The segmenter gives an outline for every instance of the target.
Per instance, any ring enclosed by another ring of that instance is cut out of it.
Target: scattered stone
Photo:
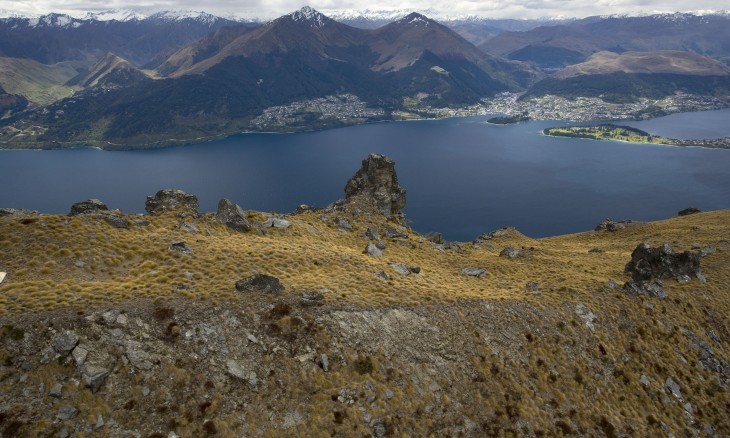
[[[247,382],[251,389],[256,389],[258,382],[257,375],[254,371],[250,371],[240,363],[234,360],[226,360],[226,366],[228,374],[236,378]]]
[[[540,289],[539,291],[540,284],[536,282],[531,281],[526,283],[526,289],[531,293],[536,294],[540,294]]]
[[[329,370],[329,363],[327,354],[321,354],[319,360],[319,366],[324,370],[322,371],[328,372]]]
[[[368,227],[364,234],[363,233],[364,237],[368,238],[368,239],[376,241],[380,241],[381,239],[378,229],[374,227]]]
[[[408,268],[409,271],[414,274],[418,274],[422,271],[421,270],[420,266],[416,265],[412,265],[408,266]]]
[[[70,331],[65,331],[65,332],[58,334],[53,338],[52,342],[53,348],[55,352],[64,356],[68,354],[75,348],[79,341],[78,336],[74,332]]]
[[[645,243],[640,243],[633,252],[631,261],[625,266],[625,272],[631,273],[632,279],[625,284],[624,288],[630,292],[652,296],[662,299],[666,298],[667,294],[663,289],[662,279],[672,278],[680,282],[684,277],[697,278],[704,283],[704,276],[700,270],[700,254],[687,251],[676,255],[667,243],[657,248],[653,248]]]
[[[276,294],[281,292],[285,289],[281,284],[278,278],[264,274],[256,274],[236,282],[236,290],[240,292],[258,292],[272,294]]]
[[[394,396],[394,392],[390,389],[388,387],[385,391],[385,397],[388,399],[392,399]]]
[[[466,267],[461,270],[461,274],[469,276],[482,277],[486,274],[486,270],[482,268],[470,267]]]
[[[393,227],[386,227],[384,231],[385,236],[390,239],[408,238],[407,237],[407,235],[397,229]]]
[[[386,248],[386,243],[381,240],[380,240],[376,242],[375,245],[378,249],[383,250]]]
[[[191,233],[196,233],[196,234],[200,232],[197,226],[191,223],[183,221],[180,226],[180,230],[188,232]]]
[[[647,376],[642,374],[639,381],[642,385],[646,386],[650,384],[650,380]]]
[[[300,303],[305,306],[313,306],[322,304],[324,300],[324,296],[322,293],[315,291],[307,291],[303,293],[301,300],[300,298]]]
[[[425,235],[426,240],[436,244],[444,244],[445,242],[442,233],[438,232],[429,232],[429,233]]]
[[[370,154],[367,159],[363,160],[361,167],[347,183],[345,189],[346,201],[362,200],[374,204],[375,207],[389,219],[394,218],[398,220],[402,219],[401,210],[406,206],[406,190],[399,185],[395,169],[395,163],[388,157],[377,154]]]
[[[75,216],[85,214],[93,213],[97,213],[100,211],[108,211],[108,207],[101,201],[97,199],[91,199],[73,204],[69,215],[70,216]]]
[[[145,385],[142,389],[142,393],[144,397],[147,397],[151,392],[150,388],[146,386]]]
[[[153,357],[143,349],[142,344],[138,342],[129,340],[126,344],[126,356],[134,367],[143,370],[150,370],[153,366]]]
[[[64,421],[68,420],[74,417],[78,414],[78,409],[73,406],[69,405],[64,405],[66,406],[61,407],[58,412],[56,416],[59,420]]]
[[[490,240],[501,237],[507,236],[518,231],[513,227],[502,227],[487,233],[482,234],[477,237],[474,241],[475,244],[477,244],[481,241]]]
[[[224,224],[228,227],[236,231],[243,232],[248,232],[251,228],[251,226],[247,219],[245,212],[236,204],[227,199],[224,198],[219,201],[216,216],[215,215],[216,220]]]
[[[300,214],[314,210],[314,208],[306,204],[301,204],[294,210],[293,214]]]
[[[189,254],[193,252],[193,250],[189,247],[188,247],[184,241],[175,241],[170,244],[169,249],[173,251],[177,251],[182,253],[185,254]]]
[[[603,249],[599,248],[595,247],[597,248],[593,248],[588,251],[590,253],[603,253],[604,251]]]
[[[371,243],[368,243],[365,249],[364,253],[374,257],[381,257],[383,254],[381,250],[375,245]]]
[[[124,325],[126,325],[128,322],[128,318],[125,314],[121,313],[120,313],[115,320],[117,324]]]
[[[125,218],[115,214],[98,214],[94,216],[105,220],[108,224],[114,228],[121,229],[129,229],[129,221]]]
[[[386,273],[384,271],[380,271],[374,274],[377,277],[382,279],[386,281],[390,280],[390,276]]]
[[[285,229],[291,226],[291,222],[282,218],[277,217],[273,217],[268,219],[261,225],[265,228],[272,228],[270,227],[276,228]]]
[[[145,208],[146,212],[150,214],[156,214],[163,213],[170,210],[183,209],[190,210],[195,216],[199,215],[199,206],[197,197],[176,189],[164,189],[157,192],[154,197],[147,197]]]
[[[103,417],[101,414],[98,414],[96,424],[94,425],[94,429],[97,430],[103,427],[105,424]]]
[[[506,247],[500,252],[499,256],[508,258],[513,259],[519,257],[524,258],[528,258],[532,255],[528,252],[520,249],[516,249],[511,247]]]
[[[625,229],[627,224],[631,223],[633,221],[614,221],[608,218],[603,220],[600,224],[595,227],[594,231],[603,231],[614,232]]]
[[[59,433],[59,438],[69,438],[69,432],[67,427],[63,427]]]
[[[384,423],[380,422],[379,422],[374,425],[374,429],[373,430],[374,434],[377,438],[381,438],[386,435],[387,431],[387,429]]]
[[[80,345],[78,345],[73,349],[72,354],[72,356],[77,366],[79,366],[79,367],[83,365],[86,359],[88,354],[88,350]]]
[[[707,246],[709,247],[702,248],[700,251],[700,255],[701,257],[705,257],[708,255],[716,252],[716,248],[711,246]]]
[[[334,221],[335,225],[340,229],[346,231],[352,231],[353,228],[349,221],[348,222],[345,218],[338,216],[337,216]]]
[[[597,318],[595,314],[588,309],[584,304],[576,304],[575,311],[578,316],[583,320],[588,328],[593,332],[595,328],[594,322]]]
[[[49,396],[56,398],[61,398],[62,396],[62,387],[61,383],[56,382],[51,388],[49,392]]]
[[[406,276],[411,274],[411,272],[406,265],[405,265],[401,263],[394,263],[390,265],[396,272],[402,275]]]
[[[109,370],[103,367],[92,365],[86,364],[82,373],[81,374],[87,387],[93,392],[98,391],[101,387],[109,374]]]
[[[678,212],[678,216],[685,216],[699,213],[702,211],[699,209],[694,207],[690,207],[682,210]]]
[[[670,392],[679,400],[682,400],[682,396],[680,386],[670,377],[668,377],[665,383]]]
[[[7,275],[7,273],[5,272],[0,272],[0,285],[3,282]]]

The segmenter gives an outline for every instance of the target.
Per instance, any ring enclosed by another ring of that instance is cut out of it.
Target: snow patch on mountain
[[[326,24],[327,18],[325,16],[314,9],[308,6],[304,6],[299,10],[294,12],[289,15],[294,21],[302,23],[306,23],[313,27],[321,28]]]

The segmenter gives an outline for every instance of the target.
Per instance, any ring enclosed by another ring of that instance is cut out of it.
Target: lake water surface
[[[0,151],[0,206],[39,210],[48,213],[68,213],[71,203],[90,198],[99,198],[110,206],[128,212],[144,212],[145,197],[162,188],[179,188],[199,197],[202,210],[214,211],[221,196],[229,198],[246,209],[287,212],[304,203],[321,207],[343,196],[344,185],[369,153],[383,153],[394,159],[400,182],[407,190],[407,216],[413,228],[421,232],[440,231],[451,240],[470,240],[480,233],[511,224],[532,238],[588,230],[607,217],[618,219],[653,220],[675,216],[677,211],[692,205],[703,210],[730,208],[730,150],[711,150],[546,137],[540,134],[541,129],[566,123],[540,121],[508,126],[485,125],[486,116],[430,121],[383,123],[296,134],[244,134],[204,144],[143,151],[109,152],[92,149],[37,151]],[[627,123],[655,134],[683,138],[730,136],[730,110],[679,114],[644,122]]]

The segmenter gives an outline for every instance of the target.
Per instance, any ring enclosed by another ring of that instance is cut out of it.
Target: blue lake
[[[320,207],[342,197],[345,183],[369,153],[383,153],[394,159],[401,184],[408,190],[406,214],[413,228],[421,232],[442,231],[448,239],[463,241],[502,226],[512,225],[532,238],[589,230],[606,217],[617,219],[652,220],[674,216],[678,210],[691,206],[706,210],[730,208],[730,151],[645,145],[547,137],[540,135],[542,128],[564,124],[560,122],[530,122],[508,126],[485,125],[486,116],[430,121],[383,123],[296,134],[242,134],[227,139],[195,145],[145,151],[111,152],[89,149],[39,151],[0,151],[0,207],[26,208],[51,213],[68,213],[71,203],[97,197],[111,207],[132,213],[144,212],[144,198],[162,188],[179,188],[198,196],[203,210],[214,211],[220,197],[227,197],[246,209],[289,212],[302,203]],[[730,136],[730,110],[679,114],[644,122],[626,122],[651,133],[681,138]]]

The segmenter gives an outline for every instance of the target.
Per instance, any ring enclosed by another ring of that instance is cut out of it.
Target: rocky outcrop
[[[685,216],[693,214],[700,213],[701,211],[700,209],[693,207],[689,207],[678,212],[678,216]]]
[[[251,226],[247,219],[244,211],[236,204],[227,199],[224,198],[219,201],[216,216],[216,220],[224,224],[228,227],[236,231],[243,232],[248,232],[251,228]]]
[[[271,294],[277,294],[284,291],[284,287],[280,282],[278,278],[264,274],[256,274],[241,280],[237,281],[235,286],[237,291],[242,292],[257,292]]]
[[[681,253],[675,253],[670,246],[666,243],[659,247],[653,248],[645,243],[640,243],[633,252],[631,260],[626,265],[625,272],[632,274],[632,279],[625,284],[624,288],[634,293],[650,295],[662,299],[666,297],[666,293],[663,289],[662,280],[670,278],[683,282],[688,281],[692,278],[696,278],[703,282],[705,278],[700,269],[700,255],[690,251],[685,251]]]
[[[362,166],[348,182],[345,187],[346,202],[355,202],[359,201],[374,204],[377,210],[390,219],[402,220],[402,210],[406,204],[406,190],[398,184],[394,161],[385,156],[377,154],[371,154],[362,162]]]
[[[631,223],[631,221],[615,221],[609,218],[603,220],[600,224],[595,227],[594,231],[598,232],[603,231],[614,232],[625,229],[627,224]]]
[[[70,216],[75,216],[85,214],[93,213],[97,213],[101,211],[107,211],[109,210],[106,204],[101,201],[97,199],[91,199],[73,204],[69,215]]]
[[[164,189],[157,192],[154,197],[147,197],[145,209],[148,214],[158,214],[172,210],[184,209],[188,210],[195,215],[199,215],[199,205],[197,197],[177,189]]]

